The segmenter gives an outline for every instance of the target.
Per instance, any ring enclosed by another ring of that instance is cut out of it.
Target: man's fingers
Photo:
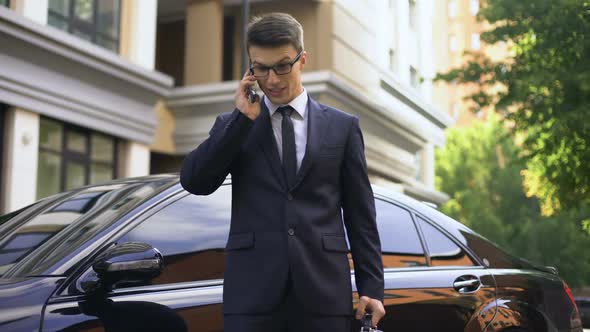
[[[361,296],[359,300],[359,304],[357,308],[356,317],[357,321],[358,320],[362,319],[365,313],[366,306],[367,306],[370,301],[368,297],[364,296]]]
[[[369,305],[372,315],[372,319],[371,323],[373,327],[376,327],[379,322],[385,315],[385,310],[381,301],[375,299],[371,299]]]
[[[372,309],[372,321],[371,323],[373,327],[376,327],[379,322],[385,315],[385,311],[380,301],[374,300],[373,299],[372,304],[376,304]]]

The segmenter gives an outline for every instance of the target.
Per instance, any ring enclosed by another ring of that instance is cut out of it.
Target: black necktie
[[[291,189],[295,182],[297,167],[296,152],[295,137],[293,123],[290,117],[294,109],[290,106],[279,107],[277,111],[282,114],[282,160],[288,187]]]

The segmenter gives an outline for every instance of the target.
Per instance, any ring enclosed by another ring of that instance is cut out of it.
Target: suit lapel
[[[255,128],[256,132],[255,134],[267,160],[272,170],[282,187],[286,188],[287,186],[282,166],[276,145],[276,141],[273,134],[269,111],[263,101],[261,101],[261,113],[257,120]]]
[[[328,123],[327,118],[326,109],[309,96],[308,99],[308,130],[306,147],[306,151],[299,170],[296,176],[295,184],[291,190],[294,190],[301,182],[309,170],[311,166],[316,159],[320,148],[320,144],[322,141],[323,135],[326,131]]]

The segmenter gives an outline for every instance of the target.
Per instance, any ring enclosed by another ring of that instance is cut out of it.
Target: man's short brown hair
[[[303,29],[301,25],[295,18],[288,14],[284,13],[270,13],[262,16],[254,17],[248,26],[247,35],[247,44],[248,50],[251,46],[266,47],[278,47],[286,45],[292,45],[298,53],[303,50]]]

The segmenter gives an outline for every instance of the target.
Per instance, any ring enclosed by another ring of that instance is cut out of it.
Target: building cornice
[[[151,144],[156,126],[154,107],[157,100],[166,96],[173,85],[173,80],[166,75],[140,67],[125,60],[116,54],[52,27],[38,24],[25,18],[10,10],[0,7],[0,62],[0,101],[15,107],[26,109],[47,116],[77,124],[116,136],[147,144]]]
[[[333,101],[345,106],[344,111],[351,112],[361,117],[361,124],[365,133],[366,151],[369,170],[385,178],[402,184],[406,191],[416,197],[420,197],[439,203],[447,199],[445,195],[429,188],[415,179],[416,169],[414,162],[415,155],[429,142],[440,144],[444,143],[444,129],[438,124],[433,124],[433,119],[417,113],[413,108],[421,106],[416,104],[397,112],[371,99],[331,72],[327,71],[303,73],[302,80],[307,92],[320,101],[329,104]],[[174,138],[177,154],[182,155],[189,153],[208,137],[210,129],[218,115],[230,111],[234,108],[234,96],[238,81],[205,84],[172,89],[166,101],[168,107],[175,117],[176,123]]]

